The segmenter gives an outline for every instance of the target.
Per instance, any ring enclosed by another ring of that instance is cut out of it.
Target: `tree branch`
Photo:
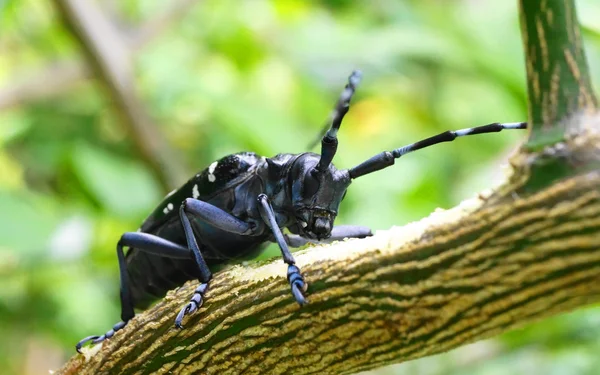
[[[4,86],[0,91],[0,110],[55,96],[65,92],[78,83],[87,80],[93,76],[85,61],[74,59],[73,60],[52,62],[34,74],[28,75],[28,79],[19,79]],[[171,26],[186,15],[199,0],[179,0],[170,2],[166,9],[159,14],[145,21],[126,36],[124,41],[132,53],[139,51],[166,31]]]
[[[569,117],[583,113],[594,113],[597,107],[597,102],[593,91],[581,38],[574,0],[520,0],[520,18],[526,61],[529,107],[529,124],[535,130],[531,135],[528,146],[536,148],[555,144],[563,140],[566,133],[565,128]]]
[[[580,35],[580,27],[577,20],[574,0],[520,0],[519,4],[522,36],[526,59],[529,111],[528,118],[530,136],[526,146],[529,150],[542,151],[533,163],[521,164],[528,168],[514,174],[522,181],[516,193],[525,194],[537,191],[553,183],[576,173],[581,173],[598,167],[597,149],[591,144],[587,153],[578,155],[576,160],[570,153],[570,149],[577,146],[572,142],[585,142],[588,134],[591,140],[596,138],[599,129],[597,121],[594,117],[597,112],[597,100],[592,89],[588,68]]]
[[[149,19],[131,33],[128,44],[133,51],[137,51],[161,35],[172,25],[181,19],[190,12],[195,4],[199,2],[199,0],[180,0],[176,1],[171,1],[167,7],[157,15]]]
[[[24,81],[12,82],[4,88],[0,90],[0,110],[16,106],[25,104],[31,101],[39,100],[57,95],[70,89],[90,77],[90,73],[86,66],[76,61],[62,61],[55,62],[45,67],[43,71],[35,73],[32,78]]]
[[[477,200],[404,227],[377,233],[374,237],[310,249],[296,258],[309,283],[309,304],[301,308],[293,301],[285,277],[285,264],[277,261],[255,268],[237,266],[216,275],[207,296],[207,303],[186,322],[184,331],[173,327],[174,317],[193,292],[196,283],[192,282],[172,292],[154,307],[133,319],[123,331],[104,343],[99,352],[91,348],[86,357],[76,356],[62,369],[61,374],[108,374],[117,371],[122,374],[186,373],[245,373],[346,374],[438,353],[521,326],[534,320],[600,301],[600,173],[595,171],[563,181],[526,198],[505,197],[494,204]]]
[[[515,328],[538,319],[600,301],[600,118],[595,112],[596,100],[589,88],[583,51],[571,50],[573,61],[550,46],[554,38],[563,42],[565,33],[575,36],[574,6],[572,0],[522,0],[523,23],[530,94],[530,141],[511,161],[515,173],[490,196],[467,202],[454,209],[438,213],[402,228],[377,233],[374,237],[310,249],[296,258],[309,284],[309,304],[301,308],[294,303],[284,276],[285,267],[279,260],[256,268],[238,267],[216,274],[203,307],[188,319],[186,330],[174,329],[173,318],[192,293],[197,283],[189,283],[174,291],[154,307],[134,318],[122,332],[81,356],[75,356],[59,373],[64,374],[106,374],[116,371],[125,374],[177,373],[258,374],[347,374],[438,353]],[[530,15],[545,15],[549,27],[555,27],[553,37],[537,50],[532,46],[540,41],[530,35]]]
[[[186,175],[179,158],[174,157],[175,153],[162,139],[135,91],[129,49],[124,43],[118,32],[93,3],[88,0],[55,0],[57,8],[83,49],[88,61],[106,87],[124,124],[128,131],[139,154],[152,168],[167,192],[185,180]]]

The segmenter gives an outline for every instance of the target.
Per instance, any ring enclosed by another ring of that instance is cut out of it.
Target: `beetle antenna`
[[[322,136],[329,128],[329,122],[326,122],[321,128],[317,134],[317,135],[308,145],[307,149],[310,150],[314,148],[319,142],[321,140]]]
[[[394,164],[396,159],[408,153],[440,143],[452,141],[458,137],[466,136],[485,133],[498,132],[507,129],[527,129],[527,122],[516,122],[514,123],[494,123],[477,127],[462,129],[454,131],[447,131],[431,137],[396,149],[392,151],[385,151],[374,156],[349,170],[349,174],[352,179],[383,169]]]
[[[354,70],[349,77],[348,81],[337,102],[331,114],[331,125],[321,140],[321,156],[318,164],[315,168],[314,171],[318,173],[325,171],[331,162],[336,152],[338,143],[337,137],[337,133],[341,125],[343,119],[349,109],[351,99],[355,92],[356,88],[362,78],[362,74],[359,70]]]

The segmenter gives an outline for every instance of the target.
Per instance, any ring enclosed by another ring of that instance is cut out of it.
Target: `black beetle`
[[[288,267],[287,276],[295,300],[301,305],[306,304],[305,295],[307,285],[288,248],[301,246],[309,242],[319,242],[371,236],[370,228],[360,226],[333,226],[339,206],[352,180],[395,164],[395,159],[407,153],[442,142],[453,141],[456,137],[499,131],[506,129],[525,129],[526,123],[498,123],[443,133],[397,149],[383,152],[348,170],[337,170],[331,163],[338,145],[337,134],[343,118],[348,111],[350,101],[361,78],[360,72],[353,71],[332,113],[330,126],[321,140],[321,153],[280,154],[272,158],[261,157],[249,151],[225,156],[197,174],[181,187],[168,194],[137,231],[123,234],[116,246],[120,273],[121,321],[104,335],[86,337],[75,346],[78,352],[86,342],[99,343],[124,327],[134,315],[134,307],[145,308],[152,300],[163,297],[167,291],[195,278],[201,281],[190,301],[176,316],[175,325],[180,328],[184,316],[195,311],[201,306],[212,275],[209,267],[250,256],[259,251],[266,241],[276,242]],[[291,234],[283,235],[281,228],[288,228]],[[130,248],[125,256],[124,247]]]

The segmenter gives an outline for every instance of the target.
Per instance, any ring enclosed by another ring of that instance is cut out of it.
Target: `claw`
[[[175,325],[178,329],[182,329],[184,328],[182,324],[181,324],[184,317],[187,314],[190,307],[191,303],[188,303],[186,306],[181,309],[177,316],[175,320]]]
[[[179,329],[183,329],[182,321],[185,316],[194,312],[202,306],[203,302],[203,296],[206,291],[208,287],[208,283],[202,283],[196,288],[195,292],[190,301],[186,306],[181,309],[177,316],[175,320],[175,326]]]
[[[96,343],[94,341],[102,337],[103,336],[99,336],[95,335],[97,336],[90,336],[86,337],[78,342],[76,345],[76,351],[81,354],[82,354],[81,349],[84,345],[91,341],[92,343]]]
[[[89,336],[83,339],[76,344],[76,351],[81,354],[81,348],[90,341],[94,345],[99,343],[103,341],[108,338],[111,338],[115,333],[123,328],[127,323],[126,321],[122,321],[115,324],[111,330],[107,331],[104,335],[98,336]]]
[[[291,285],[292,293],[294,297],[300,306],[304,306],[307,302],[300,287],[299,288],[298,283],[295,283]]]

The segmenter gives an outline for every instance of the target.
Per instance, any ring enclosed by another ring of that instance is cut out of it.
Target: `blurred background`
[[[225,154],[246,150],[269,156],[282,152],[304,152],[320,131],[352,68],[362,69],[364,78],[340,133],[340,148],[334,161],[338,167],[350,167],[383,150],[389,150],[442,131],[496,122],[526,120],[526,89],[516,1],[379,0],[356,2],[335,0],[297,1],[174,0],[169,2],[146,0],[62,1],[0,0],[0,366],[2,374],[46,374],[74,354],[74,344],[84,336],[103,332],[119,319],[118,278],[115,244],[122,232],[135,230],[166,193]],[[507,158],[526,135],[516,131],[459,140],[407,156],[391,168],[355,182],[343,203],[337,223],[363,224],[379,230],[419,219],[439,207],[448,208],[502,181]],[[567,314],[444,354],[378,370],[374,374],[600,374],[600,306]],[[577,1],[587,54],[596,88],[600,77],[600,3],[593,0]],[[261,258],[276,256],[278,249],[268,248]]]

